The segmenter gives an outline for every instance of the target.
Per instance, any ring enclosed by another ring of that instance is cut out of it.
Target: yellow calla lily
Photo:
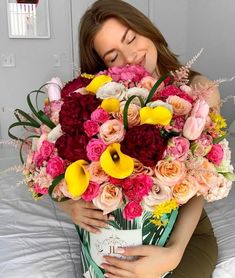
[[[109,99],[104,99],[101,104],[101,107],[106,111],[110,113],[113,112],[118,112],[120,107],[120,101],[116,98],[107,98]]]
[[[158,106],[154,108],[146,107],[141,108],[140,111],[141,124],[151,124],[155,125],[157,124],[164,125],[168,125],[170,122],[172,118],[172,114],[170,110],[163,106]]]
[[[68,166],[65,173],[65,180],[68,188],[68,192],[74,197],[78,197],[82,195],[86,190],[89,184],[90,175],[88,171],[86,169],[86,165],[88,165],[88,162],[84,160],[78,160]]]
[[[97,76],[86,86],[86,90],[93,93],[96,93],[99,88],[106,83],[113,81],[111,80],[113,79],[109,76],[105,75],[98,75],[100,76]]]
[[[132,158],[122,153],[120,149],[120,144],[118,143],[114,143],[110,145],[106,148],[106,149],[102,154],[100,158],[100,163],[102,168],[106,173],[112,177],[119,179],[122,179],[127,177],[131,175],[134,169],[134,162]]]

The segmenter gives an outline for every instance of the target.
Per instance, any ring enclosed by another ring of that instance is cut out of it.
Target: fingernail
[[[115,217],[113,215],[109,215],[108,220],[110,220],[114,221],[115,219]]]
[[[109,277],[109,275],[105,273],[104,275],[105,277]]]
[[[116,253],[123,254],[125,251],[125,249],[121,248],[117,248],[116,251]]]

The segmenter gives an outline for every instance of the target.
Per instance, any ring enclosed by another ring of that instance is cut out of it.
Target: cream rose
[[[143,198],[143,205],[144,209],[149,211],[153,211],[155,206],[163,202],[170,200],[172,196],[172,192],[170,187],[168,186],[159,185],[158,182],[156,178],[152,178],[154,183],[149,194]]]
[[[99,161],[95,162],[91,162],[89,166],[88,165],[88,170],[90,174],[90,180],[93,181],[94,181],[100,184],[104,182],[108,181],[109,177],[108,176],[104,171],[101,166]]]
[[[100,131],[99,129],[100,134],[100,138],[104,141],[105,144],[119,143],[120,142],[124,139],[125,134],[125,130],[124,126],[122,122],[116,119],[112,119],[114,120],[109,120],[100,126]]]
[[[116,186],[112,184],[107,182],[107,183],[102,184],[100,188],[100,192],[98,196],[95,198],[93,200],[94,205],[98,208],[102,210],[104,215],[109,213],[115,210],[121,206],[122,202],[122,190],[120,186]]]
[[[160,160],[157,164],[154,170],[155,174],[155,176],[159,185],[168,186],[172,186],[176,184],[182,180],[185,176],[186,172],[185,164],[182,162],[176,160],[172,161],[164,160]]]
[[[128,118],[128,127],[132,127],[140,124],[140,116],[139,112],[141,107],[133,103],[131,103],[128,108],[128,114],[127,112]],[[123,113],[124,107],[126,103],[126,101],[124,101],[120,103],[120,108],[119,112],[115,113],[113,113],[113,117],[121,121],[123,121]]]
[[[111,82],[107,83],[98,89],[98,90],[96,94],[97,98],[103,99],[112,98],[116,98],[120,100],[118,101],[122,101],[124,98],[124,94],[125,96],[126,89],[124,85],[116,82]]]

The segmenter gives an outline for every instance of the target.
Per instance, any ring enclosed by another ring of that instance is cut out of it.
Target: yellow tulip
[[[89,184],[90,175],[88,171],[87,172],[86,167],[89,163],[84,160],[78,160],[68,166],[65,173],[65,180],[68,188],[68,192],[74,197],[78,197],[82,195],[86,190]]]
[[[146,107],[141,108],[140,112],[141,124],[151,124],[155,125],[157,124],[164,125],[168,125],[170,122],[172,118],[172,114],[170,110],[163,106],[158,106],[154,108]]]
[[[109,76],[105,75],[98,75],[100,76],[96,76],[86,87],[86,90],[93,93],[96,93],[98,89],[106,83],[113,81],[111,80],[113,79]]]
[[[131,175],[134,169],[134,162],[132,158],[122,153],[120,149],[120,144],[118,143],[114,143],[110,145],[106,148],[106,149],[102,154],[100,158],[100,163],[102,168],[106,173],[112,177],[119,179],[122,179],[127,177]]]
[[[104,99],[101,104],[101,107],[106,111],[110,113],[113,112],[118,112],[120,107],[120,101],[116,98],[107,98],[109,99]]]

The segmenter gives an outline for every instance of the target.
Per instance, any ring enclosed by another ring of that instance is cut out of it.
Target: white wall
[[[51,35],[51,39],[9,39],[8,37],[6,0],[0,0],[0,54],[14,53],[15,57],[15,67],[5,68],[0,65],[0,138],[7,138],[7,126],[14,120],[12,110],[17,107],[26,109],[26,94],[32,90],[36,89],[47,81],[53,76],[59,76],[65,81],[72,79],[72,51],[71,30],[70,1],[66,0],[49,0]],[[61,67],[54,67],[55,61],[53,57],[54,53],[61,56]]]

